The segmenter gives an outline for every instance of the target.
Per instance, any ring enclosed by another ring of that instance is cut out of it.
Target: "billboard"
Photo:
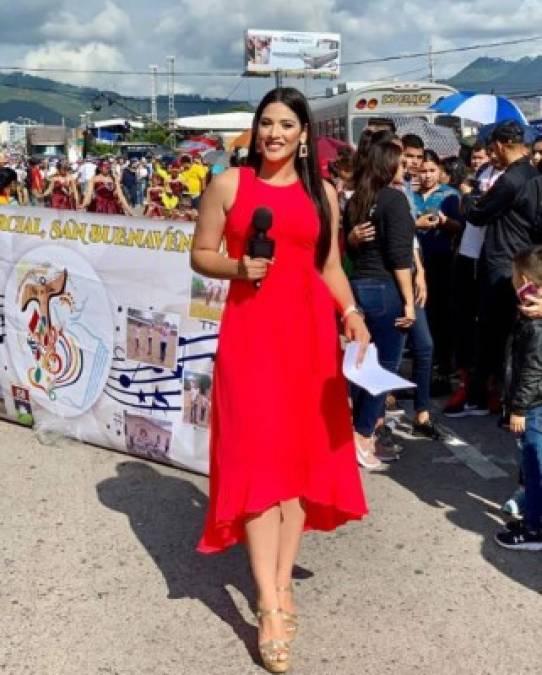
[[[245,74],[265,76],[278,71],[285,74],[296,75],[310,74],[326,77],[337,77],[340,72],[340,35],[335,33],[316,33],[263,30],[250,30],[245,33]]]

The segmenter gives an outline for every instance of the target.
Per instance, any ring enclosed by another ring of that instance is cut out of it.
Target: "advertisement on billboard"
[[[296,75],[310,74],[326,77],[337,77],[340,73],[340,35],[335,33],[320,33],[294,32],[263,30],[248,30],[245,35],[245,74],[266,76],[274,72],[280,71],[285,74]]]

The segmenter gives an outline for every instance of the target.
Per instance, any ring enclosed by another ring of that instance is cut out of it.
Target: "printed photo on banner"
[[[228,284],[225,280],[209,279],[197,274],[192,275],[190,294],[189,317],[196,319],[216,322],[220,322],[228,291]]]
[[[31,427],[34,421],[30,399],[30,395],[29,390],[23,387],[15,385],[12,385],[12,394],[16,415],[17,422],[23,425]]]
[[[108,291],[101,279],[88,261],[76,251],[58,245],[47,245],[29,250],[14,264],[7,281],[5,300],[7,317],[7,347],[18,381],[32,392],[32,401],[54,414],[64,417],[77,417],[90,409],[101,395],[109,373],[112,359],[114,327]]]
[[[124,428],[127,451],[147,458],[167,462],[171,446],[172,438],[172,422],[152,417],[129,414],[125,410],[124,415]]]
[[[0,385],[0,416],[5,416],[7,415],[7,411],[6,406],[5,397],[1,384]]]
[[[126,351],[128,359],[163,368],[175,369],[177,360],[177,350],[179,331],[179,316],[175,314],[141,310],[129,308],[127,312]]]
[[[189,371],[185,371],[183,384],[184,394],[183,422],[198,427],[207,429],[209,425],[211,406],[211,397],[212,379],[211,375]]]

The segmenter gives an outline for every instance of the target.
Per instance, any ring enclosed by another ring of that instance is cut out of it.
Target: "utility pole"
[[[168,128],[173,129],[175,125],[175,119],[176,115],[175,108],[175,56],[167,56],[168,72]]]
[[[434,60],[433,47],[432,38],[430,38],[428,56],[429,76],[429,80],[430,82],[434,82]]]
[[[149,69],[151,74],[151,122],[158,122],[157,103],[157,81],[158,65],[149,65]]]
[[[176,116],[175,105],[175,56],[170,56],[166,58],[168,66],[168,116],[167,127],[170,133],[169,138],[169,143],[172,149],[174,149],[176,145],[175,120]]]

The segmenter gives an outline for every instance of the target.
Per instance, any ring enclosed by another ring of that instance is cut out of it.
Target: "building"
[[[15,122],[4,121],[0,123],[0,144],[9,146],[20,145],[26,145],[26,131],[28,127],[33,125],[15,123]]]
[[[542,96],[534,96],[530,97],[524,97],[516,99],[512,99],[514,103],[518,106],[529,121],[538,119],[542,117]]]
[[[141,130],[145,128],[145,124],[140,121],[131,120],[126,118],[113,118],[111,119],[95,121],[88,124],[88,130],[94,137],[97,142],[112,145],[123,139],[125,135],[129,133],[133,130]]]
[[[27,129],[27,149],[29,154],[35,156],[50,156],[67,155],[68,145],[74,134],[72,130],[62,126],[43,126],[32,126]]]

